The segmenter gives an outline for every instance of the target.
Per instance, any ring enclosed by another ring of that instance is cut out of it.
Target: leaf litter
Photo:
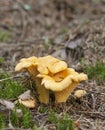
[[[105,49],[104,45],[105,41],[105,22],[104,11],[105,13],[104,6],[104,1],[97,3],[92,2],[94,1],[81,1],[83,0],[75,1],[64,0],[59,1],[52,0],[50,3],[48,0],[44,0],[44,2],[35,0],[36,1],[27,1],[21,0],[23,1],[18,0],[15,2],[9,0],[7,1],[1,1],[0,4],[1,5],[0,10],[0,15],[5,17],[0,17],[0,31],[7,30],[11,32],[12,36],[11,40],[6,42],[0,41],[0,56],[4,58],[3,63],[0,63],[0,67],[6,71],[10,71],[14,73],[14,67],[19,59],[23,57],[29,57],[33,55],[38,56],[48,55],[49,54],[66,61],[70,67],[74,67],[79,71],[83,71],[85,65],[91,65],[98,61],[99,61],[105,64]],[[56,104],[50,104],[47,106],[43,106],[48,109],[45,113],[41,113],[37,110],[40,108],[40,104],[38,104],[37,108],[31,111],[32,115],[38,120],[38,126],[42,123],[41,127],[47,129],[51,128],[57,130],[53,125],[48,123],[47,118],[49,114],[48,111],[53,108],[58,112],[56,113],[61,113],[65,112],[75,119],[75,120],[81,124],[75,129],[96,130],[98,129],[103,130],[105,129],[105,94],[104,81],[100,86],[93,80],[89,79],[89,81],[85,83],[78,86],[78,89],[83,89],[88,93],[83,97],[79,100],[74,98],[73,93],[70,97],[66,104],[54,105]],[[4,99],[0,99],[0,108],[7,109],[13,109],[14,103],[10,101]],[[67,24],[68,31],[61,31],[61,28],[66,26]],[[43,37],[47,37],[47,46]],[[51,41],[48,39],[52,39],[53,43],[54,44],[50,44]]]

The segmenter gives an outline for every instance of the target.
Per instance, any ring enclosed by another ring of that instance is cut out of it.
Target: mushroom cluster
[[[79,73],[74,70],[75,69],[69,68],[67,67],[67,63],[58,59],[53,57],[54,56],[47,55],[49,56],[39,57],[40,58],[33,56],[29,58],[25,58],[21,59],[19,63],[16,65],[15,70],[17,72],[19,72],[23,70],[27,70],[29,73],[33,78],[35,82],[39,101],[46,104],[49,103],[50,93],[51,90],[54,93],[55,97],[55,102],[59,103],[62,102],[66,102],[66,101],[71,93],[77,86],[79,83],[80,82],[88,79],[86,74],[82,73]]]

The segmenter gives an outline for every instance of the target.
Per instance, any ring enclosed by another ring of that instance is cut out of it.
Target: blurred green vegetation
[[[10,32],[4,31],[0,31],[0,41],[3,42],[7,42],[11,40],[12,36]]]
[[[55,124],[55,126],[56,126],[58,130],[75,130],[73,118],[72,120],[67,113],[61,114],[63,115],[59,115],[53,110],[51,110],[49,116],[48,120],[50,121],[48,122]]]
[[[98,63],[93,64],[95,65],[85,66],[84,70],[86,74],[87,73],[89,78],[95,80],[98,84],[102,84],[105,80],[105,64],[100,62],[96,62]]]

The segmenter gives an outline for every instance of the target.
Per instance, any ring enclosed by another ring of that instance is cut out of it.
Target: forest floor
[[[28,0],[7,0],[5,1],[1,0],[0,3],[0,72],[7,73],[7,72],[11,73],[11,77],[15,77],[14,68],[21,58],[25,57],[36,56],[41,57],[39,56],[51,55],[67,62],[70,67],[75,69],[79,72],[83,72],[87,73],[89,77],[88,81],[81,83],[75,90],[81,89],[86,90],[87,94],[79,100],[76,100],[73,95],[75,93],[73,92],[65,104],[57,104],[59,105],[51,104],[45,105],[38,103],[35,109],[29,110],[33,117],[33,121],[36,126],[36,130],[58,130],[57,126],[55,122],[51,120],[48,120],[48,112],[53,108],[58,116],[63,113],[67,113],[70,117],[70,118],[74,120],[75,130],[105,130],[105,4],[104,0],[102,1],[89,0],[85,1],[81,0],[72,0],[74,1],[66,0]],[[4,125],[6,126],[5,130],[22,128],[21,129],[30,128],[26,127],[12,124],[12,128],[8,125]],[[1,102],[0,107],[0,113],[5,113],[5,107],[1,107],[3,105]],[[0,88],[4,83],[4,78],[0,75]],[[11,99],[0,96],[0,98],[5,100],[14,101],[14,99]],[[10,120],[8,116],[7,121],[10,125]],[[7,78],[6,83],[11,82]],[[13,78],[15,80],[21,80],[18,78]],[[25,75],[22,75],[25,80]],[[41,112],[38,110],[42,108]],[[2,119],[0,117],[0,122]],[[73,130],[73,128],[69,129]]]

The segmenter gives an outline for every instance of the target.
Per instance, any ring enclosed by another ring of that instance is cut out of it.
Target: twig
[[[10,115],[11,117],[11,111],[9,109],[9,124],[8,125],[11,130],[14,130],[14,128],[11,122]]]
[[[43,38],[39,38],[37,39],[25,40],[20,40],[16,41],[18,40],[14,41],[8,41],[5,43],[12,43],[10,44],[15,43],[19,44],[18,43],[24,44],[22,43],[28,44],[26,43],[30,44],[28,43],[34,43],[35,44],[36,43],[37,45],[36,41],[44,41],[44,39]]]
[[[78,111],[78,113],[86,114],[92,117],[97,117],[100,118],[98,117],[103,118],[105,119],[105,112],[101,112],[95,111],[91,112],[85,111]]]
[[[105,112],[94,111],[94,112],[82,111],[77,111],[80,113],[84,113],[89,114],[87,113],[92,114],[90,113],[96,114],[105,114]],[[105,115],[103,115],[103,116],[104,116]]]
[[[15,130],[25,130],[27,129],[17,128],[12,129]],[[9,128],[4,128],[1,130],[12,130]],[[30,129],[29,128],[29,130],[30,130]]]
[[[12,76],[14,77],[4,78],[6,79],[1,79],[0,82],[1,82],[12,79],[17,78],[21,78],[21,76]]]
[[[93,102],[93,113],[95,111],[96,101],[96,100],[93,93],[91,95]]]
[[[22,31],[21,35],[20,40],[24,38],[26,31],[27,24],[26,17],[27,16],[25,11],[21,8],[19,9],[21,16],[21,21],[22,27]]]

